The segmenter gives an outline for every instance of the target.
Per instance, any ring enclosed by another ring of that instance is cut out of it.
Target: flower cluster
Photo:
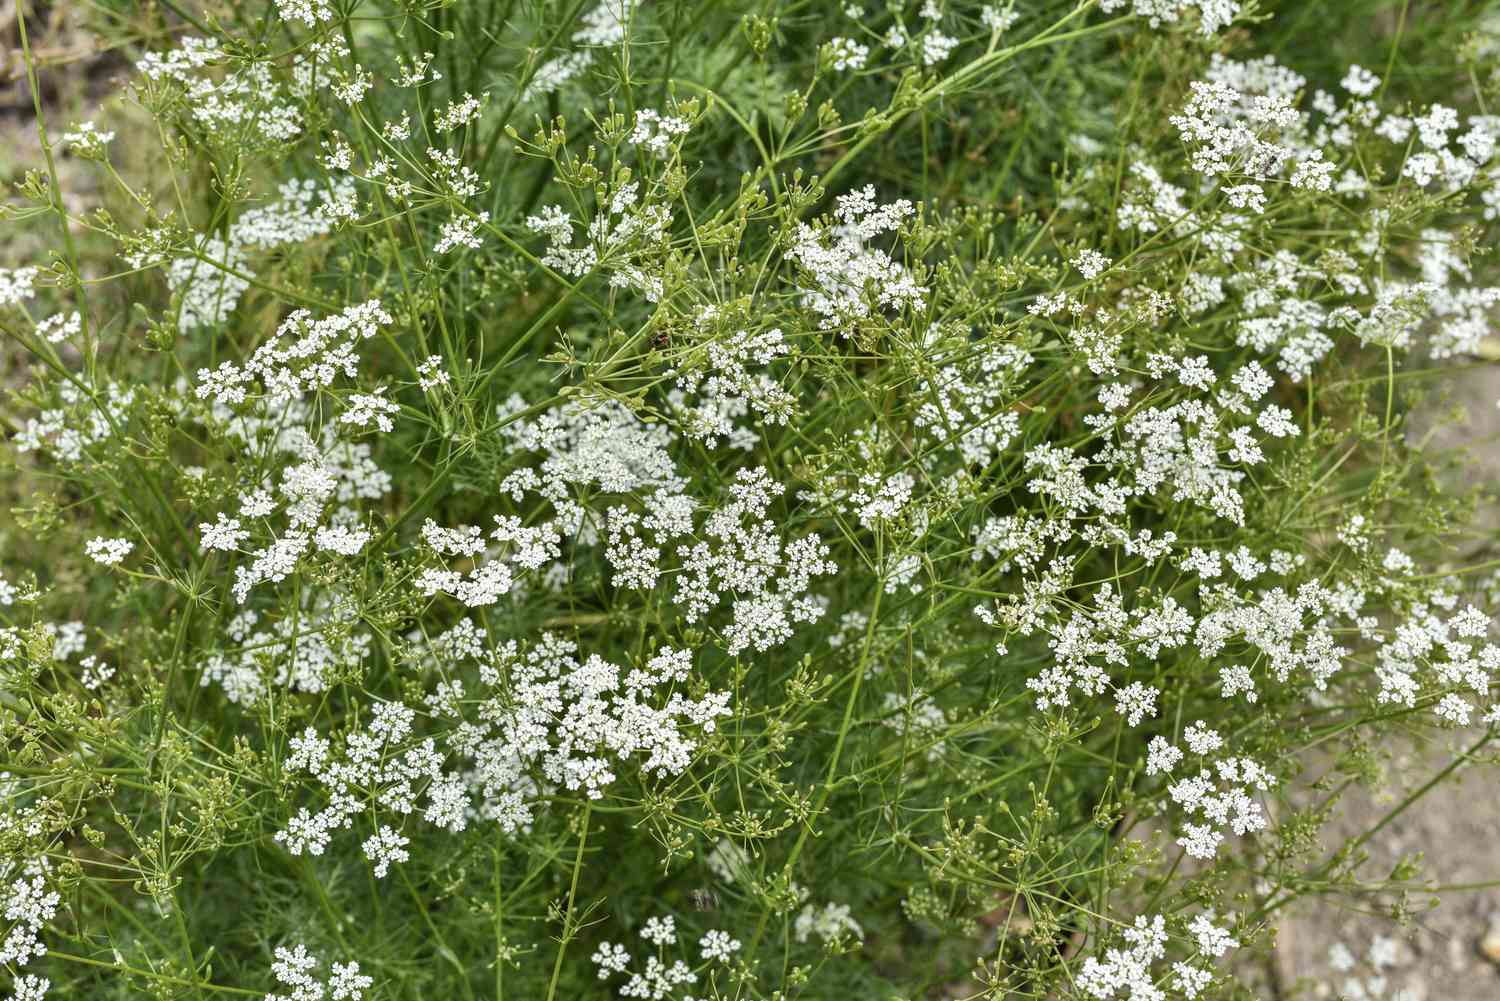
[[[1126,947],[1105,949],[1102,960],[1097,956],[1087,956],[1077,978],[1078,986],[1085,996],[1105,1001],[1118,997],[1136,1001],[1159,1001],[1167,995],[1158,987],[1153,965],[1167,957],[1170,940],[1163,915],[1139,916],[1119,933]],[[1187,928],[1194,945],[1194,961],[1173,961],[1170,970],[1170,985],[1183,998],[1192,1001],[1208,988],[1214,979],[1211,971],[1198,963],[1219,958],[1238,946],[1238,942],[1225,930],[1214,925],[1215,913],[1208,911],[1197,916]]]
[[[80,463],[96,450],[93,446],[104,444],[113,439],[127,423],[137,398],[137,388],[110,382],[89,393],[70,383],[61,383],[55,387],[56,405],[47,407],[28,419],[15,440],[18,451],[46,454],[64,463]]]
[[[756,439],[754,430],[735,423],[733,419],[754,413],[762,423],[785,425],[796,411],[797,399],[764,369],[792,352],[780,328],[756,332],[738,330],[728,336],[716,336],[711,327],[717,311],[710,307],[699,314],[697,326],[708,333],[702,363],[680,366],[671,400],[682,421],[684,433],[714,448],[721,438],[740,448],[749,448]]]
[[[1241,0],[1101,0],[1100,9],[1106,12],[1114,12],[1128,6],[1132,13],[1144,19],[1154,28],[1167,24],[1174,24],[1190,13],[1198,17],[1198,30],[1205,35],[1213,35],[1228,27],[1241,13]]]
[[[128,539],[108,539],[101,537],[96,537],[85,545],[85,553],[95,562],[108,566],[112,566],[121,562],[134,548],[134,544]]]
[[[807,903],[798,914],[793,925],[793,934],[798,942],[806,942],[814,935],[826,943],[849,942],[863,942],[865,935],[862,926],[852,917],[852,908],[846,904],[830,902],[820,907]]]
[[[42,928],[56,916],[62,897],[52,886],[52,866],[45,856],[39,856],[0,876],[8,885],[0,888],[4,919],[9,927],[4,939],[0,943],[0,963],[16,970],[47,953],[47,948],[41,937]],[[33,975],[17,976],[14,989],[15,996],[24,1001],[39,1001],[48,990],[49,980]]]
[[[465,829],[472,818],[495,822],[507,834],[527,829],[533,821],[534,800],[547,788],[562,788],[598,799],[616,778],[615,768],[637,760],[642,776],[675,776],[688,768],[697,745],[689,730],[714,733],[717,719],[729,714],[728,693],[712,692],[690,699],[674,688],[690,681],[692,656],[668,647],[629,672],[594,655],[578,661],[576,645],[549,633],[525,650],[511,640],[494,652],[484,648],[485,631],[463,620],[431,644],[431,654],[451,666],[477,661],[477,689],[468,699],[462,681],[447,682],[428,702],[435,716],[461,720],[446,736],[449,752],[440,750],[434,738],[415,737],[416,710],[397,703],[380,703],[365,730],[347,737],[341,752],[311,727],[293,741],[288,768],[311,775],[321,787],[327,803],[315,813],[303,806],[276,837],[294,854],[323,854],[335,830],[348,829],[363,812],[421,816],[424,821],[455,833]],[[363,845],[379,876],[403,856],[404,837],[385,824]]]
[[[349,407],[337,421],[317,425],[305,395],[328,388],[339,375],[356,376],[357,345],[393,320],[374,300],[318,321],[304,310],[294,311],[242,366],[225,360],[216,370],[200,369],[196,397],[209,400],[230,435],[256,454],[278,461],[264,463],[261,475],[243,484],[237,515],[218,512],[215,521],[199,525],[204,550],[239,551],[258,533],[245,526],[270,525],[269,518],[280,509],[286,525],[261,548],[248,550],[252,560],[235,568],[235,596],[243,604],[256,584],[286,580],[304,557],[320,551],[351,558],[359,553],[371,537],[351,503],[359,499],[379,499],[390,490],[391,478],[371,461],[372,447],[339,439],[340,425],[362,426],[374,420],[381,429],[390,428],[394,405],[380,394],[351,394]]]
[[[653,302],[659,300],[664,288],[661,278],[652,273],[650,265],[672,222],[672,212],[665,203],[642,200],[640,181],[631,181],[616,187],[599,211],[585,226],[587,243],[574,247],[574,223],[569,213],[559,205],[551,205],[526,219],[527,229],[548,239],[548,245],[540,259],[543,264],[568,277],[580,278],[597,270],[608,273],[611,287],[633,289]]]
[[[1268,823],[1260,805],[1252,797],[1252,792],[1268,792],[1276,781],[1261,765],[1244,756],[1220,755],[1212,759],[1214,769],[1203,768],[1195,775],[1180,779],[1168,787],[1169,798],[1189,816],[1202,822],[1185,822],[1178,843],[1191,858],[1212,859],[1224,838],[1226,828],[1238,837],[1264,830]],[[1190,753],[1204,760],[1224,748],[1223,738],[1200,721],[1186,728],[1184,739]],[[1182,750],[1159,736],[1151,741],[1146,774],[1172,773],[1183,757]]]
[[[346,595],[317,591],[294,614],[276,618],[247,608],[229,620],[224,636],[232,642],[210,655],[199,664],[199,685],[219,685],[226,700],[249,708],[266,696],[270,688],[308,693],[326,692],[335,673],[357,674],[371,648],[371,634],[354,628],[358,615]]]
[[[248,210],[220,236],[197,237],[186,256],[173,258],[166,266],[167,287],[179,298],[177,323],[180,330],[220,326],[227,320],[254,279],[250,255],[326,235],[339,215],[345,211],[353,189],[347,185],[324,189],[312,180],[284,182],[274,203]],[[139,268],[158,262],[148,254],[137,255],[131,262]]]
[[[0,577],[0,907],[14,998],[209,988],[285,1001],[363,1001],[384,981],[438,993],[554,994],[586,982],[625,999],[950,994],[977,952],[982,994],[1149,1001],[1235,994],[1217,959],[1268,940],[1268,915],[1309,887],[1335,887],[1345,854],[1314,860],[1298,755],[1341,744],[1365,767],[1397,733],[1426,729],[1476,747],[1500,733],[1500,578],[1469,545],[1436,433],[1419,443],[1428,379],[1489,348],[1500,292],[1485,254],[1500,220],[1500,123],[1475,96],[1500,58],[1500,28],[1457,12],[1373,47],[1342,38],[1311,59],[1233,58],[1264,30],[1245,0],[944,0],[827,6],[772,0],[746,13],[626,0],[427,6],[422,24],[368,17],[335,0],[241,3],[136,63],[144,130],[102,117],[67,128],[0,216],[49,223],[36,256],[0,271],[0,332],[15,342],[4,461],[16,482]],[[1416,36],[1452,42],[1466,29],[1463,72],[1395,73],[1327,63],[1349,47],[1366,66],[1406,65]],[[204,946],[230,893],[247,894],[259,926]],[[596,904],[690,901],[692,912],[628,914],[606,934]],[[227,979],[277,944],[264,986]],[[910,933],[945,944],[920,965],[897,947]],[[69,931],[69,955],[37,962],[46,937]],[[318,961],[329,940],[365,966]],[[78,207],[105,189],[110,211]]]
[[[18,305],[31,299],[35,294],[35,280],[40,270],[34,266],[10,270],[0,269],[0,306]]]
[[[906,199],[879,206],[873,184],[837,197],[833,222],[820,225],[798,223],[793,243],[786,254],[810,283],[805,293],[807,306],[820,316],[823,329],[838,330],[849,336],[857,324],[875,315],[877,310],[921,310],[929,293],[914,274],[888,252],[868,245],[880,236],[896,232],[916,211]]]
[[[655,948],[656,954],[647,956],[644,967],[637,971],[631,970],[632,954],[622,945],[606,941],[600,944],[591,957],[599,980],[607,980],[616,975],[628,974],[627,980],[616,988],[620,997],[656,1001],[676,996],[676,988],[697,984],[701,974],[715,965],[729,964],[741,947],[741,942],[722,930],[710,929],[697,941],[702,962],[696,969],[680,958],[668,962],[663,958],[667,948],[677,945],[679,941],[675,918],[669,915],[665,917],[650,917],[641,928],[641,938]],[[682,1001],[691,1001],[685,994]]]
[[[530,98],[554,93],[567,82],[583,73],[595,59],[597,50],[617,46],[624,40],[637,0],[603,0],[580,17],[580,26],[571,34],[571,40],[581,48],[553,57],[532,70],[523,95]]]
[[[329,977],[325,980],[315,973],[320,961],[308,952],[302,943],[290,947],[280,946],[275,949],[275,961],[271,966],[272,974],[280,985],[291,990],[286,994],[267,994],[264,1001],[321,1001],[325,997],[332,1001],[362,1001],[374,983],[374,978],[360,973],[358,962],[332,964]]]

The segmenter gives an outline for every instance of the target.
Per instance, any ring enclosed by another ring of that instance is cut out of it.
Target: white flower
[[[1144,718],[1156,716],[1156,700],[1159,694],[1156,688],[1137,682],[1132,682],[1116,693],[1116,711],[1126,717],[1127,725],[1138,726]]]
[[[17,873],[13,868],[7,878],[9,886],[0,886],[0,901],[3,905],[4,917],[10,925],[8,934],[0,943],[0,963],[15,967],[24,966],[34,958],[46,955],[47,947],[40,937],[42,928],[55,918],[62,897],[51,886],[51,864],[44,856],[23,863]],[[21,981],[31,980],[29,989],[35,991],[33,997],[40,998],[48,985],[44,979],[23,977]]]
[[[353,530],[344,525],[320,527],[314,537],[314,543],[319,550],[328,551],[351,557],[357,555],[370,540],[371,532],[364,530]]]
[[[240,519],[227,517],[223,512],[218,512],[216,523],[200,523],[199,530],[202,534],[201,546],[207,550],[230,551],[238,549],[241,543],[250,536],[250,532],[241,529]]]
[[[1003,11],[998,5],[988,4],[981,8],[980,17],[981,23],[995,33],[1002,32],[1009,29],[1020,18],[1020,14],[1013,9],[1013,4],[1008,4]]]
[[[1252,183],[1226,187],[1222,190],[1231,206],[1237,208],[1247,208],[1255,214],[1260,214],[1264,212],[1266,201],[1264,189],[1261,185]]]
[[[294,948],[276,947],[272,972],[279,984],[292,989],[290,997],[284,1001],[319,1001],[326,997],[334,1001],[363,1001],[365,994],[374,984],[373,978],[360,974],[357,961],[346,964],[332,963],[330,978],[324,983],[314,972],[319,964],[318,959],[309,953],[304,945],[299,943]],[[276,995],[267,995],[268,1001],[283,1001]]]
[[[1379,77],[1357,64],[1351,64],[1340,85],[1346,90],[1357,97],[1370,97],[1379,87],[1381,82]]]
[[[671,945],[676,943],[675,918],[669,915],[664,917],[651,916],[645,923],[641,931],[642,938],[659,946]]]
[[[375,863],[373,871],[376,878],[383,878],[387,873],[391,862],[405,863],[410,857],[405,847],[410,843],[409,839],[387,825],[382,825],[378,831],[364,842],[363,849],[366,858]]]
[[[916,210],[910,201],[902,199],[884,206],[877,205],[874,185],[869,186],[843,194],[835,200],[836,226],[824,227],[800,223],[788,258],[805,271],[815,287],[806,293],[807,305],[823,317],[822,329],[838,329],[847,334],[852,325],[870,316],[877,309],[920,309],[926,304],[927,288],[918,284],[910,272],[887,252],[867,245],[881,234],[896,231]]]
[[[1393,547],[1387,552],[1382,561],[1382,566],[1386,571],[1396,574],[1404,574],[1412,572],[1415,568],[1415,561],[1407,554],[1401,550]]]
[[[830,63],[836,72],[843,72],[860,69],[865,66],[869,52],[868,47],[845,37],[840,36],[833,38],[827,43]]]
[[[328,982],[331,1001],[360,1001],[364,996],[364,991],[369,989],[374,983],[373,978],[359,973],[359,965],[356,961],[345,964],[333,963],[331,967],[331,976]]]
[[[942,62],[946,59],[959,44],[959,39],[934,30],[927,33],[922,40],[922,58],[923,64],[930,67]]]
[[[87,555],[100,564],[111,566],[118,564],[133,550],[134,544],[126,539],[107,539],[103,537],[96,537],[86,543],[85,550]]]
[[[1417,129],[1420,143],[1431,150],[1445,150],[1449,141],[1449,133],[1458,127],[1459,119],[1455,109],[1439,104],[1433,104],[1426,115],[1415,118],[1412,122]]]
[[[1169,774],[1183,757],[1183,752],[1161,736],[1154,736],[1148,744],[1148,757],[1146,767],[1146,775]]]
[[[1078,254],[1072,262],[1085,279],[1092,280],[1100,275],[1109,267],[1111,262],[1109,258],[1098,251],[1093,249],[1086,249]]]
[[[49,979],[31,974],[26,974],[18,977],[13,981],[12,993],[7,1001],[42,1001],[51,986]]]
[[[1465,726],[1469,725],[1473,707],[1461,697],[1450,692],[1442,698],[1434,709],[1434,713],[1441,719],[1458,726]]]
[[[478,118],[482,107],[481,100],[466,92],[458,102],[449,101],[448,107],[435,116],[434,125],[437,132],[449,132],[468,124]]]
[[[1204,722],[1200,720],[1188,726],[1184,733],[1184,739],[1192,753],[1202,755],[1210,753],[1223,747],[1223,739],[1217,731],[1207,728]]]
[[[669,155],[675,142],[688,133],[691,124],[685,119],[671,116],[664,116],[651,109],[639,109],[636,114],[635,124],[628,141],[661,159]]]
[[[51,343],[59,343],[81,332],[82,322],[80,312],[74,310],[71,314],[57,313],[37,323],[35,330],[36,334]]]
[[[699,941],[702,958],[706,961],[716,960],[725,963],[730,962],[734,953],[741,949],[741,942],[722,930],[709,930]]]
[[[373,394],[352,394],[349,398],[349,407],[339,418],[339,423],[353,425],[361,428],[366,427],[373,421],[380,431],[388,433],[394,430],[394,423],[390,416],[400,413],[400,407],[393,402],[384,398],[385,387],[378,387]]]
[[[1131,392],[1130,387],[1121,383],[1109,383],[1100,388],[1098,392],[1098,399],[1106,411],[1112,412],[1124,409],[1129,405]]]
[[[1424,187],[1437,177],[1440,171],[1441,161],[1431,153],[1419,153],[1408,157],[1402,169],[1402,176],[1410,178],[1420,187]]]
[[[18,304],[32,298],[34,294],[34,282],[40,270],[35,267],[25,267],[14,270],[0,269],[0,307]]]
[[[1256,691],[1254,681],[1247,666],[1240,664],[1235,665],[1226,665],[1220,669],[1221,697],[1227,699],[1243,694],[1248,702],[1255,703],[1258,697]]]
[[[1181,962],[1173,963],[1173,987],[1182,993],[1184,998],[1188,1001],[1194,1001],[1202,991],[1206,989],[1212,980],[1212,972]]]
[[[80,680],[86,689],[92,691],[96,690],[116,674],[113,668],[99,661],[96,656],[91,655],[82,659],[79,663],[81,674]]]
[[[1267,433],[1275,437],[1294,437],[1301,433],[1297,426],[1290,411],[1275,405],[1270,405],[1257,416],[1256,421],[1259,427]]]
[[[1257,362],[1252,360],[1236,371],[1230,381],[1251,401],[1260,400],[1274,385],[1274,381]]]
[[[630,961],[630,956],[623,946],[606,941],[600,944],[591,957],[591,961],[598,967],[598,979],[606,979],[612,973],[624,973]]]
[[[849,938],[863,942],[864,934],[861,925],[852,918],[850,905],[829,903],[819,910],[811,904],[806,905],[795,920],[793,928],[794,936],[798,942],[806,942],[812,934],[827,942]]]
[[[440,227],[439,240],[434,244],[433,253],[444,254],[460,246],[477,249],[483,244],[478,234],[478,227],[488,223],[490,216],[489,211],[483,211],[475,215],[456,215]]]
[[[440,355],[431,355],[417,366],[418,384],[423,391],[429,391],[436,388],[449,385],[450,381],[449,373],[443,369],[444,361]]]
[[[1196,938],[1199,951],[1206,956],[1221,957],[1230,949],[1238,948],[1239,942],[1231,936],[1227,930],[1213,925],[1214,912],[1210,910],[1199,915],[1190,923],[1189,930]]]
[[[275,0],[280,16],[286,21],[298,20],[310,28],[315,27],[321,22],[327,22],[333,20],[334,12],[329,0]]]
[[[352,106],[362,100],[374,84],[373,78],[360,66],[356,63],[352,73],[339,72],[337,81],[331,88],[331,92],[345,103]]]
[[[312,180],[292,180],[280,185],[277,201],[245,211],[228,229],[226,236],[205,236],[197,240],[194,254],[168,262],[166,276],[168,286],[180,302],[176,324],[184,330],[220,324],[231,315],[243,293],[250,287],[248,279],[255,274],[251,255],[328,233],[334,221],[327,208],[340,200],[342,191],[353,197],[352,181],[346,179],[323,188]]]
[[[1218,846],[1223,840],[1223,834],[1215,830],[1211,826],[1188,823],[1183,826],[1184,834],[1176,840],[1176,844],[1183,848],[1188,856],[1197,859],[1211,859],[1215,856]]]

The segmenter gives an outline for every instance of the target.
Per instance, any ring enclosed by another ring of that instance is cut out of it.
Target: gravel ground
[[[1279,928],[1276,957],[1282,998],[1414,1001],[1494,1001],[1500,997],[1500,967],[1482,957],[1479,946],[1500,914],[1500,887],[1416,893],[1406,899],[1409,917],[1401,922],[1389,915],[1394,895],[1331,902],[1310,899],[1297,904]],[[1421,854],[1421,879],[1433,887],[1467,886],[1500,880],[1500,798],[1493,795],[1500,771],[1486,764],[1455,772],[1455,781],[1438,787],[1388,825],[1365,846],[1370,857],[1357,872],[1364,879],[1383,880],[1404,857]],[[1322,840],[1327,850],[1369,829],[1453,757],[1445,747],[1397,754],[1387,771],[1394,782],[1379,794],[1351,793]]]
[[[1353,1001],[1500,1001],[1500,770],[1495,764],[1465,766],[1381,830],[1366,846],[1370,857],[1357,872],[1362,879],[1383,880],[1403,857],[1421,854],[1420,881],[1430,887],[1467,887],[1410,895],[1406,921],[1390,916],[1394,895],[1333,902],[1304,900],[1279,925],[1275,974],[1281,999],[1347,999]],[[1448,376],[1437,393],[1413,414],[1409,435],[1429,448],[1467,450],[1473,463],[1469,479],[1500,494],[1500,365],[1486,363]],[[1474,731],[1460,731],[1426,748],[1402,748],[1387,764],[1383,789],[1350,791],[1322,839],[1325,852],[1370,828],[1477,739]],[[1482,502],[1476,521],[1482,531],[1466,543],[1459,558],[1472,558],[1500,536],[1500,503]],[[1457,407],[1463,419],[1447,424],[1439,419]],[[1309,770],[1309,782],[1322,770],[1316,763]],[[1493,952],[1493,960],[1483,957],[1481,943]]]

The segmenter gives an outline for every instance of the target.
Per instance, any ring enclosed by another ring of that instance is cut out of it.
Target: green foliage
[[[1261,953],[1287,905],[1305,894],[1401,893],[1421,879],[1414,859],[1374,886],[1356,864],[1363,844],[1319,840],[1341,792],[1380,779],[1385,742],[1464,727],[1462,764],[1491,754],[1500,649],[1485,642],[1495,564],[1465,545],[1477,499],[1409,427],[1431,378],[1479,352],[1500,291],[1482,285],[1494,236],[1498,22],[1478,5],[1410,2],[889,4],[849,12],[818,3],[333,0],[134,4],[116,0],[85,13],[104,44],[139,61],[85,129],[36,101],[43,156],[10,190],[9,225],[46,253],[0,269],[0,324],[9,368],[0,549],[0,872],[16,997],[48,977],[55,997],[533,998],[1054,997],[1245,997],[1215,935]],[[40,13],[25,3],[17,39],[38,95]],[[600,950],[612,942],[660,969],[632,985]],[[1239,94],[1209,99],[1193,84],[1211,77]]]

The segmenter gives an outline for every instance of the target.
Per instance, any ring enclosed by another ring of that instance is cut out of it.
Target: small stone
[[[1495,914],[1491,916],[1488,928],[1477,944],[1478,952],[1486,960],[1500,967],[1500,914]]]

